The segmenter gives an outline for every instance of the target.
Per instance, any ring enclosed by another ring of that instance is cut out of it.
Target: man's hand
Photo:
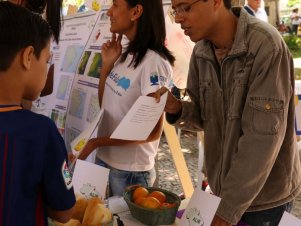
[[[155,95],[153,95],[156,100],[156,102],[159,102],[162,95],[167,92],[168,96],[167,97],[166,105],[165,106],[164,111],[171,114],[178,114],[182,109],[182,105],[180,101],[175,97],[173,95],[166,87],[162,87],[153,94]]]
[[[213,220],[210,226],[233,226],[232,224],[225,221],[216,215],[215,215]]]

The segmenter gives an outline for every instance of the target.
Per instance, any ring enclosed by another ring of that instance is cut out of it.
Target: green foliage
[[[288,4],[287,2],[288,7],[300,6],[301,4],[301,0],[288,0]]]
[[[296,68],[294,69],[295,75],[295,79],[297,80],[301,80],[301,68]]]
[[[301,58],[301,37],[300,37],[293,35],[287,35],[289,36],[284,36],[283,38],[287,45],[294,59],[295,58]],[[301,79],[301,68],[299,68],[300,66],[298,65],[298,69],[295,64],[295,78],[299,80]]]
[[[284,36],[283,38],[289,49],[293,52],[294,52],[301,49],[301,38],[297,36],[293,35],[287,35],[289,36]]]

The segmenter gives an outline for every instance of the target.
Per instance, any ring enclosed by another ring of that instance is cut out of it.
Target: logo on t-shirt
[[[151,86],[158,85],[159,85],[159,78],[156,72],[155,72],[151,74],[150,78]]]
[[[117,83],[117,86],[121,86],[124,90],[127,90],[130,86],[130,80],[125,77],[122,77],[122,79],[121,77]]]
[[[123,76],[121,76],[116,73],[112,71],[111,71],[109,75],[108,76],[109,78],[117,84],[117,86],[119,86],[125,90],[125,91],[129,88],[131,83],[130,79],[127,78]]]
[[[66,162],[65,160],[62,165],[62,175],[67,189],[70,190],[72,187],[73,186],[72,181],[72,177],[70,171]]]

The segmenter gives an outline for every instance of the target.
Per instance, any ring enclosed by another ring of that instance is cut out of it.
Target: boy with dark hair
[[[47,62],[50,56],[50,40],[52,33],[48,23],[37,14],[32,13],[23,7],[7,2],[0,2],[0,123],[0,210],[0,226],[24,226],[47,225],[47,216],[61,222],[67,222],[70,218],[75,199],[70,173],[66,162],[67,154],[64,142],[55,125],[49,118],[23,109],[20,105],[22,98],[35,101],[45,84],[47,71]]]
[[[7,0],[15,4],[20,5],[24,7],[33,12],[40,14],[40,15],[45,14],[45,17],[47,21],[51,27],[55,41],[59,44],[59,37],[61,29],[62,21],[61,15],[62,7],[63,0]],[[6,1],[4,0],[0,0],[1,1]]]

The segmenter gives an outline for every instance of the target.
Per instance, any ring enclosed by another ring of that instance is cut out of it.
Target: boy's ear
[[[24,1],[25,0],[12,0],[14,1],[10,1],[12,2],[19,5],[23,5]]]
[[[35,56],[34,54],[34,50],[33,46],[29,46],[25,48],[22,55],[22,63],[25,69],[28,70],[31,68],[32,60],[33,62],[33,57]]]
[[[214,7],[216,8],[220,8],[220,7],[223,2],[222,0],[214,0]]]
[[[132,17],[131,16],[131,21],[134,21],[141,17],[141,16],[143,12],[143,6],[141,4],[137,4],[132,10],[133,10]]]

